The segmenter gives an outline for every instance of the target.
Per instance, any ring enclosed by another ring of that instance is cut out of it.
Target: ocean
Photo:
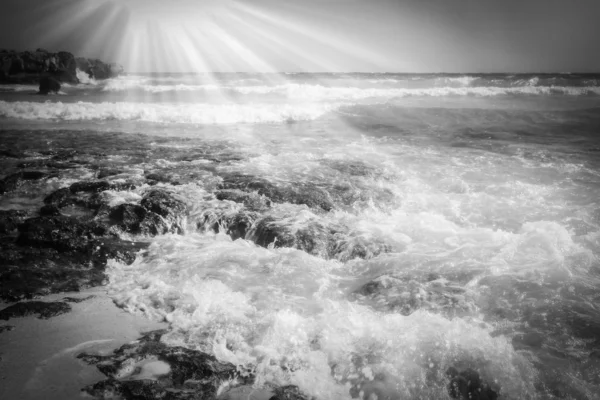
[[[64,85],[59,94],[39,97],[35,86],[0,86],[0,146],[27,151],[30,158],[48,158],[39,148],[72,145],[87,162],[40,182],[29,181],[17,191],[0,196],[0,209],[37,210],[48,193],[78,181],[98,178],[98,170],[113,168],[119,172],[104,179],[135,184],[133,190],[107,190],[102,194],[110,205],[137,204],[150,188],[163,187],[187,205],[179,232],[154,235],[117,232],[123,238],[151,243],[131,264],[109,260],[107,290],[119,308],[170,324],[164,343],[200,350],[252,371],[256,387],[295,385],[305,394],[320,399],[443,399],[453,395],[448,386],[458,371],[476,371],[486,388],[503,399],[598,399],[600,387],[600,74],[411,74],[375,73],[321,74],[156,74],[129,74],[104,81],[85,80],[79,85]],[[17,160],[2,156],[3,176],[17,171]],[[80,218],[95,216],[73,206],[61,211]]]

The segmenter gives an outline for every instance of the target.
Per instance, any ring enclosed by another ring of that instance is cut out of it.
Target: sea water
[[[163,339],[168,343],[202,350],[254,372],[257,385],[296,385],[305,393],[320,399],[448,399],[448,368],[473,369],[504,399],[594,399],[600,390],[600,75],[297,74],[143,74],[63,86],[59,95],[35,96],[36,87],[5,85],[0,88],[0,128],[41,136],[50,144],[59,133],[96,132],[97,144],[114,135],[146,134],[151,146],[164,149],[165,156],[141,164],[126,150],[113,161],[129,167],[128,178],[143,175],[144,170],[159,169],[188,179],[170,189],[189,206],[183,234],[154,237],[148,251],[128,266],[112,261],[108,269],[110,294],[123,309],[170,323],[171,330]],[[292,233],[307,232],[317,244],[309,251],[272,244],[258,247],[253,229],[237,240],[213,229],[205,221],[238,212],[244,205],[214,197],[223,172],[251,175],[276,185],[315,185],[327,193],[334,206],[327,210],[299,204],[275,203],[262,215]],[[170,157],[181,152],[201,153],[204,146],[223,149],[224,159],[212,163],[199,157]],[[136,193],[106,192],[114,204],[140,201]],[[326,243],[319,241],[330,231],[343,232]]]

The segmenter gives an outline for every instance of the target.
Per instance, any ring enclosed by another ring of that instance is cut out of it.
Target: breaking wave
[[[100,103],[84,102],[71,103],[55,102],[12,102],[0,101],[0,117],[33,120],[91,121],[96,120],[122,120],[164,123],[221,124],[246,123],[271,123],[313,120],[336,108],[335,104],[304,104],[300,105],[282,104],[165,104],[118,102],[113,103],[107,102]]]

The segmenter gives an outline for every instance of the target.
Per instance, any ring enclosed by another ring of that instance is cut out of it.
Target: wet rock
[[[172,195],[164,191],[156,190],[152,190],[143,197],[140,204],[147,210],[155,213],[165,218],[176,218],[184,214],[186,210],[186,206],[184,202],[176,198]]]
[[[215,192],[215,197],[219,200],[223,201],[225,200],[232,201],[238,203],[244,204],[244,206],[250,210],[255,211],[265,211],[272,205],[269,199],[263,196],[256,193],[248,193],[240,190],[234,189],[230,190],[226,189],[224,190],[219,190]]]
[[[330,168],[338,171],[346,175],[352,176],[356,176],[365,177],[374,176],[378,174],[377,168],[372,167],[361,161],[357,160],[324,160],[323,163]]]
[[[268,198],[275,203],[288,203],[302,205],[302,204],[312,208],[319,208],[326,211],[330,211],[334,206],[327,192],[316,185],[311,183],[305,183],[299,182],[287,185],[276,185],[264,179],[250,175],[238,174],[229,174],[223,177],[223,182],[219,185],[219,189],[235,189],[246,192],[255,192]]]
[[[80,303],[96,297],[95,295],[91,295],[84,297],[80,298],[70,297],[65,297],[62,299],[64,302],[73,303]]]
[[[61,88],[60,82],[56,79],[50,76],[45,76],[41,78],[40,77],[39,90],[38,94],[47,95],[50,93],[58,93]]]
[[[124,241],[117,238],[103,238],[93,241],[91,255],[94,262],[99,265],[104,266],[109,259],[113,259],[124,263],[128,265],[133,263],[139,252],[144,250],[149,246],[150,242],[140,242]]]
[[[234,240],[241,238],[245,238],[247,234],[257,218],[257,214],[250,212],[244,212],[246,211],[235,214],[232,218],[225,221],[226,233]]]
[[[150,173],[145,175],[145,177],[149,182],[150,185],[154,185],[160,182],[165,183],[169,183],[173,185],[177,185],[181,184],[175,179],[172,179],[172,178],[164,174],[158,173]]]
[[[77,182],[71,185],[69,189],[70,189],[71,193],[85,192],[92,193],[97,193],[108,190],[112,189],[111,183],[104,181],[80,181],[82,182]]]
[[[120,174],[124,171],[120,169],[108,168],[106,168],[104,169],[99,170],[97,177],[98,179],[102,179],[109,176],[112,176]]]
[[[62,302],[53,302],[31,301],[29,302],[20,302],[10,306],[0,311],[0,319],[5,320],[9,320],[10,318],[23,317],[30,315],[37,314],[38,318],[46,319],[60,315],[71,311],[71,307],[69,304]]]
[[[17,231],[18,225],[22,223],[25,219],[30,217],[31,213],[27,211],[21,210],[0,210],[0,235],[4,235],[11,234]]]
[[[0,326],[0,334],[4,332],[11,331],[15,329],[15,326],[9,325],[4,325]],[[1,361],[1,357],[0,359]]]
[[[277,248],[282,247],[290,247],[305,251],[310,254],[328,258],[330,254],[332,246],[331,238],[332,240],[331,232],[329,228],[317,222],[311,222],[299,228],[294,228],[283,221],[267,216],[257,221],[247,233],[246,238],[253,241],[259,246],[266,247],[272,245]]]
[[[42,206],[40,209],[40,215],[43,216],[56,216],[61,215],[60,210],[57,206],[53,205],[47,205],[49,204]]]
[[[392,252],[395,248],[390,244],[385,242],[373,240],[368,240],[359,236],[357,237],[342,237],[337,240],[333,252],[335,258],[343,262],[358,258],[363,259],[370,259],[379,256],[380,254]]]
[[[27,157],[26,153],[15,149],[0,149],[0,155],[1,157],[12,158],[23,158]]]
[[[286,225],[272,217],[265,217],[257,222],[248,236],[248,238],[254,241],[258,246],[267,247],[272,244],[276,247],[293,247],[295,242],[295,237],[289,226]]]
[[[44,217],[30,218],[19,226],[19,236],[16,243],[23,246],[49,247],[61,251],[77,250],[81,251],[89,247],[91,238],[106,235],[106,228],[101,225],[94,222],[81,222],[74,218],[64,216]]]
[[[446,372],[447,377],[451,379],[448,385],[448,392],[451,398],[462,400],[496,400],[498,397],[498,393],[490,388],[490,386],[481,380],[478,372],[469,368],[459,372],[456,368],[450,367]]]
[[[61,208],[74,203],[74,202],[71,196],[72,192],[69,188],[62,188],[55,191],[44,198],[44,204],[54,206],[58,208]]]
[[[288,385],[274,389],[274,395],[268,399],[271,400],[309,400],[310,398],[305,395],[301,392],[297,386],[292,385]]]
[[[202,352],[181,347],[169,347],[159,340],[166,331],[162,330],[148,333],[137,341],[123,346],[115,351],[112,356],[100,356],[82,353],[77,357],[90,364],[95,364],[100,371],[107,376],[107,380],[86,387],[82,390],[93,396],[101,398],[108,398],[116,394],[125,399],[211,399],[217,398],[217,391],[222,384],[237,377],[239,384],[247,384],[252,379],[240,375],[236,367],[232,364],[218,361],[214,356]],[[161,362],[165,364],[164,373],[154,379],[145,379],[139,376],[142,371],[144,362]]]
[[[24,181],[33,180],[37,180],[49,177],[49,174],[39,171],[21,171],[6,177],[0,181],[0,194],[16,190],[20,186],[22,185]]]
[[[140,233],[140,225],[146,216],[147,211],[143,206],[132,204],[121,204],[111,209],[110,212],[109,217],[112,223],[117,225],[124,231],[132,233]]]
[[[91,287],[106,284],[106,277],[104,273],[108,260],[113,259],[128,264],[132,263],[140,251],[145,249],[150,243],[123,241],[117,238],[103,237],[98,239],[90,240],[88,245],[82,249],[61,249],[33,246],[19,246],[14,240],[5,238],[0,240],[0,298],[10,301],[36,297],[59,292],[78,291]]]
[[[464,288],[454,285],[443,279],[431,281],[426,281],[416,276],[395,276],[386,274],[369,281],[360,287],[355,293],[359,300],[367,303],[378,310],[399,312],[403,315],[409,315],[419,309],[431,310],[453,316],[470,312],[473,308],[469,293]]]

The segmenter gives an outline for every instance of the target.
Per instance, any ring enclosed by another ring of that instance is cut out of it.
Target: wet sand
[[[80,303],[71,303],[73,311],[47,320],[39,319],[33,316],[12,319],[0,322],[0,326],[13,325],[14,329],[0,333],[0,399],[6,400],[27,399],[61,400],[90,398],[80,391],[85,386],[107,378],[93,366],[88,365],[75,357],[82,352],[108,354],[123,344],[134,340],[139,337],[141,332],[164,328],[166,324],[153,322],[145,318],[130,314],[116,307],[103,288],[95,288],[84,292],[56,294],[44,297],[41,301],[59,301],[65,297],[83,298],[92,295],[96,296]],[[11,304],[0,303],[0,310]]]

